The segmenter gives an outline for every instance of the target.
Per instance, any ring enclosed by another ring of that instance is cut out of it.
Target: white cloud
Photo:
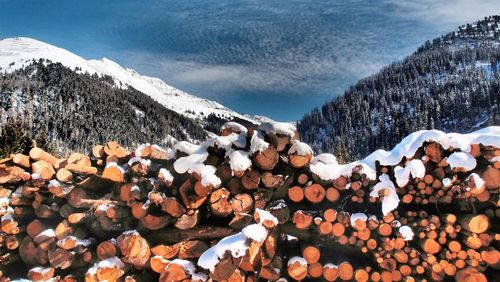
[[[492,15],[500,13],[500,1],[496,0],[412,0],[387,0],[387,2],[396,5],[400,10],[401,16],[410,16],[430,23],[450,25],[456,26],[475,21],[489,15]]]
[[[272,91],[293,94],[304,94],[305,90],[331,90],[338,87],[338,81],[346,81],[355,77],[362,77],[372,74],[383,66],[384,62],[371,62],[359,57],[351,56],[334,59],[311,58],[307,61],[287,65],[268,63],[270,64],[232,65],[202,64],[192,61],[174,60],[166,57],[160,58],[156,55],[135,53],[126,56],[128,60],[127,65],[141,66],[139,71],[148,74],[158,76],[170,84],[182,89],[188,85],[200,89],[204,89],[211,93],[218,92],[218,95],[229,94],[235,91],[247,90],[252,91]],[[343,85],[337,90],[342,91],[348,85]],[[324,77],[333,77],[335,80],[325,80]],[[154,62],[154,64],[144,64],[144,62]],[[308,95],[315,93],[307,91]]]

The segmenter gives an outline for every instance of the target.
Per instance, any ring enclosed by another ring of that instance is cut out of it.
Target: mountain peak
[[[113,78],[116,86],[124,88],[131,87],[149,96],[167,108],[177,112],[190,118],[196,118],[203,119],[210,114],[214,114],[219,117],[226,119],[232,119],[236,118],[246,120],[255,123],[259,123],[259,120],[238,113],[224,106],[217,102],[197,97],[189,94],[167,84],[158,78],[145,76],[141,75],[136,71],[130,68],[124,68],[117,63],[107,58],[87,60],[73,53],[66,50],[35,39],[24,37],[0,39],[0,71],[9,73],[22,68],[28,65],[34,60],[45,59],[55,63],[59,63],[73,70],[78,68],[78,72],[83,73],[87,72],[91,74],[96,74],[100,76],[107,75]]]

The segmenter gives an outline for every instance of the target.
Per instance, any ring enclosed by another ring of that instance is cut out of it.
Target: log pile
[[[234,122],[223,126],[220,136],[199,145],[181,142],[168,149],[145,143],[132,152],[115,142],[94,146],[89,154],[74,153],[65,158],[59,158],[38,148],[31,149],[29,156],[16,154],[0,161],[0,281],[27,277],[34,281],[151,281],[251,281],[266,280],[277,281],[298,280],[349,281],[492,281],[500,275],[499,230],[500,150],[498,128],[489,133],[451,137],[434,131],[433,138],[407,138],[421,143],[408,144],[406,139],[391,152],[378,152],[362,161],[340,166],[330,154],[314,155],[309,146],[300,142],[293,126],[280,123],[265,123],[256,128],[246,128]]]

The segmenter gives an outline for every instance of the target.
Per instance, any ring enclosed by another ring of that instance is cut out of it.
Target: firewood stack
[[[500,147],[499,129],[494,127],[469,135],[446,134],[437,131],[415,132],[390,152],[378,151],[361,161],[341,166],[331,154],[314,155],[309,146],[299,141],[294,126],[282,123],[263,123],[257,128],[249,128],[230,122],[223,126],[220,136],[197,145],[179,141],[173,148],[165,149],[145,143],[132,152],[115,142],[94,146],[89,154],[74,153],[66,158],[59,158],[38,148],[31,149],[29,156],[16,154],[0,161],[0,274],[2,282],[20,278],[60,281],[208,281],[308,280],[345,281],[492,281],[500,275],[499,231]]]

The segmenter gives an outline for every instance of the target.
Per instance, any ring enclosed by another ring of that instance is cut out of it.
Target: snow
[[[214,166],[205,166],[201,174],[202,176],[201,182],[203,186],[207,187],[210,186],[216,188],[220,186],[222,182],[221,182],[220,178],[215,175],[216,169]]]
[[[76,246],[82,246],[87,247],[91,245],[92,244],[92,240],[88,239],[80,239],[74,236],[71,236],[71,235],[57,241],[57,245],[60,246],[65,244],[66,240],[71,240],[76,241]]]
[[[304,156],[312,155],[313,153],[313,151],[309,145],[299,141],[297,140],[292,142],[292,146],[290,148],[288,152],[288,154],[292,154],[296,153],[297,155]]]
[[[245,255],[248,248],[249,247],[247,243],[248,238],[241,232],[234,235],[229,236],[222,239],[214,246],[210,248],[202,254],[198,260],[198,265],[203,268],[209,270],[213,272],[218,262],[223,258],[226,251],[229,251],[234,258],[241,257]]]
[[[43,267],[37,266],[39,267],[34,267],[29,270],[29,272],[35,272],[40,274],[43,275],[47,274],[48,272],[52,270],[52,267]]]
[[[93,267],[89,268],[87,272],[87,274],[92,275],[96,275],[98,269],[107,268],[117,268],[122,269],[126,266],[125,265],[117,256],[109,258],[99,261],[100,262],[94,264]]]
[[[394,227],[401,227],[402,224],[401,223],[399,220],[394,220],[391,222],[391,226]]]
[[[280,199],[273,202],[275,203],[277,203],[270,207],[271,210],[277,210],[282,209],[287,207],[287,206],[286,202],[282,199]]]
[[[295,256],[293,257],[291,257],[288,261],[287,266],[289,266],[295,263],[299,263],[301,265],[307,266],[307,262],[303,257]]]
[[[142,154],[141,152],[146,148],[152,145],[148,144],[150,143],[146,143],[142,144],[136,148],[135,152],[135,156],[140,158]]]
[[[0,207],[7,207],[9,205],[10,201],[11,200],[7,197],[0,197]]]
[[[328,181],[336,179],[341,176],[351,176],[353,168],[360,166],[369,180],[376,180],[376,164],[377,160],[382,166],[397,166],[405,156],[409,160],[423,144],[431,141],[439,143],[445,150],[452,148],[461,150],[463,154],[470,152],[471,148],[471,144],[481,144],[488,146],[500,147],[500,126],[492,126],[467,134],[447,133],[437,130],[423,130],[412,133],[405,138],[389,152],[381,149],[374,152],[362,160],[343,165],[338,164],[333,155],[327,154],[322,154],[315,157],[311,160],[310,165],[311,172],[315,173],[322,179]],[[462,165],[472,166],[472,160],[466,161],[457,161],[456,165],[464,166]]]
[[[476,166],[477,164],[476,160],[473,156],[468,153],[464,152],[453,152],[448,158],[448,162],[451,168],[461,168],[467,171],[473,170]]]
[[[248,238],[260,243],[264,241],[267,237],[268,233],[267,229],[262,225],[260,224],[251,224],[242,229],[242,233]]]
[[[247,153],[243,151],[234,151],[233,146],[242,148],[246,146],[246,133],[241,133],[239,134],[233,133],[227,136],[216,136],[206,141],[199,145],[192,144],[184,141],[178,143],[174,146],[175,150],[179,150],[188,154],[188,156],[181,157],[174,162],[174,168],[176,172],[182,174],[186,172],[199,174],[202,178],[202,184],[206,186],[209,185],[216,187],[220,186],[221,180],[215,174],[216,168],[212,166],[203,164],[203,163],[208,157],[207,148],[217,146],[217,147],[225,150],[225,154],[230,157],[230,165],[233,170],[245,170],[250,167],[251,162],[247,155]]]
[[[8,213],[7,213],[6,214],[2,216],[0,220],[2,221],[0,222],[8,221],[12,221],[13,223],[14,219],[13,217],[12,214]]]
[[[206,281],[209,279],[208,278],[205,274],[201,273],[197,273],[196,270],[195,265],[191,261],[180,259],[175,259],[169,262],[169,264],[175,264],[181,266],[187,274],[191,276],[192,280],[197,280]]]
[[[259,223],[263,223],[266,221],[270,221],[276,225],[278,225],[278,219],[269,212],[258,208],[254,211],[259,215]]]
[[[445,178],[442,180],[442,184],[446,187],[450,187],[452,184],[452,180],[449,179],[449,178]]]
[[[384,216],[393,210],[396,209],[399,204],[399,198],[396,192],[396,189],[393,183],[390,179],[388,175],[383,174],[379,176],[380,182],[375,185],[370,193],[370,197],[378,197],[379,191],[384,191],[384,198],[382,201],[382,211]]]
[[[264,137],[262,133],[254,131],[254,132],[250,141],[251,145],[250,146],[250,152],[253,154],[257,152],[261,152],[265,150],[269,147],[269,143],[264,140]]]
[[[105,168],[115,167],[119,169],[122,172],[120,173],[125,173],[125,170],[115,162],[111,162],[107,163]]]
[[[474,173],[472,173],[469,177],[469,178],[472,177],[474,181],[474,185],[476,189],[480,189],[484,187],[485,186],[485,182],[484,181],[478,174]]]
[[[251,239],[261,244],[266,238],[269,232],[261,223],[249,225],[240,232],[222,239],[215,245],[210,248],[201,255],[198,260],[198,265],[203,268],[213,272],[217,264],[224,256],[228,250],[234,258],[237,258],[245,255],[249,247],[248,240]],[[263,218],[269,219],[269,216],[263,213]]]
[[[368,179],[374,180],[376,176],[375,166],[374,164],[372,168],[361,162],[353,162],[345,165],[337,163],[335,156],[331,154],[321,154],[312,158],[309,165],[311,172],[315,174],[322,179],[326,181],[330,181],[338,178],[341,176],[352,176],[352,170],[356,167],[360,167],[360,171],[366,174]]]
[[[122,235],[127,236],[140,236],[139,232],[136,230],[126,230],[128,231],[124,231],[122,234]]]
[[[396,179],[396,183],[397,183],[399,187],[403,187],[407,185],[407,184],[409,180],[410,173],[413,178],[423,178],[425,175],[425,167],[421,160],[415,159],[409,162],[404,168],[400,166],[396,166],[394,170],[394,174]]]
[[[331,154],[325,153],[315,156],[311,161],[311,163],[316,163],[320,162],[326,164],[338,164],[338,163],[335,156]]]
[[[159,171],[159,177],[161,176],[162,179],[166,182],[173,182],[174,177],[173,176],[170,171],[165,168],[161,168]]]
[[[177,159],[174,163],[174,168],[176,172],[181,174],[186,172],[191,173],[195,173],[199,174],[202,178],[201,182],[205,187],[210,185],[215,188],[221,185],[221,180],[215,175],[216,169],[214,166],[202,164],[208,158],[208,154],[205,150],[204,152],[200,152],[194,153],[188,156]]]
[[[360,220],[364,222],[366,222],[368,219],[367,215],[363,213],[352,213],[354,214],[350,215],[350,220],[351,226],[355,226],[357,221]]]
[[[247,128],[244,126],[238,123],[234,122],[227,122],[221,127],[221,131],[225,129],[229,128],[233,130],[233,132],[242,133],[247,133]]]
[[[33,180],[37,180],[41,179],[41,175],[37,173],[33,173],[32,175],[31,173],[31,177]]]
[[[328,263],[324,265],[324,268],[334,269],[338,269],[338,266],[331,263]]]
[[[149,96],[167,108],[192,119],[201,118],[211,113],[230,119],[235,118],[239,118],[259,124],[259,120],[245,115],[239,114],[217,102],[193,96],[171,86],[157,78],[140,75],[135,70],[122,67],[116,63],[106,58],[99,60],[87,60],[66,50],[51,45],[34,39],[24,37],[0,39],[0,71],[9,73],[22,68],[30,64],[33,59],[37,60],[41,58],[50,60],[55,63],[58,62],[71,69],[80,68],[82,73],[96,74],[101,76],[108,75],[114,78],[115,85],[123,88],[128,87],[132,87],[141,92]]]
[[[147,159],[143,159],[140,157],[139,157],[135,156],[137,157],[132,157],[128,162],[127,164],[130,166],[131,166],[135,163],[138,162],[145,166],[149,167],[151,164],[151,160]]]
[[[409,226],[404,225],[399,228],[399,233],[404,237],[402,238],[406,241],[410,241],[413,240],[414,234],[412,230]]]
[[[247,170],[247,169],[251,167],[252,163],[249,157],[249,152],[247,152],[240,150],[236,150],[238,151],[233,151],[229,156],[229,162],[230,166],[233,171],[238,171],[242,172]]]
[[[48,187],[59,187],[61,186],[59,180],[58,182],[55,178],[54,180],[49,181]]]
[[[241,133],[239,134],[233,133],[227,136],[216,136],[208,140],[203,144],[200,146],[205,147],[213,147],[217,146],[217,147],[225,150],[227,157],[233,150],[233,145],[239,148],[244,148],[246,145],[246,133]]]
[[[297,129],[296,128],[293,124],[289,123],[270,121],[272,122],[265,122],[260,124],[258,128],[259,130],[263,131],[267,134],[279,134],[288,136],[292,137],[294,136]]]
[[[163,153],[166,153],[166,159],[169,160],[175,158],[175,151],[170,148],[164,149],[159,146],[155,144],[153,144],[152,147],[153,149]],[[175,141],[175,138],[172,137],[173,141]],[[171,137],[170,135],[169,137]]]
[[[45,230],[36,236],[35,239],[38,237],[47,237],[51,238],[56,237],[55,232],[53,229],[47,229]]]
[[[106,213],[110,206],[107,204],[101,204],[97,206],[96,211]],[[134,186],[133,189],[136,187],[138,188],[138,186]],[[140,192],[140,189],[139,190]]]
[[[192,154],[199,150],[200,150],[200,145],[198,145],[185,141],[180,141],[174,145],[174,149],[177,151],[179,151],[188,154]]]

